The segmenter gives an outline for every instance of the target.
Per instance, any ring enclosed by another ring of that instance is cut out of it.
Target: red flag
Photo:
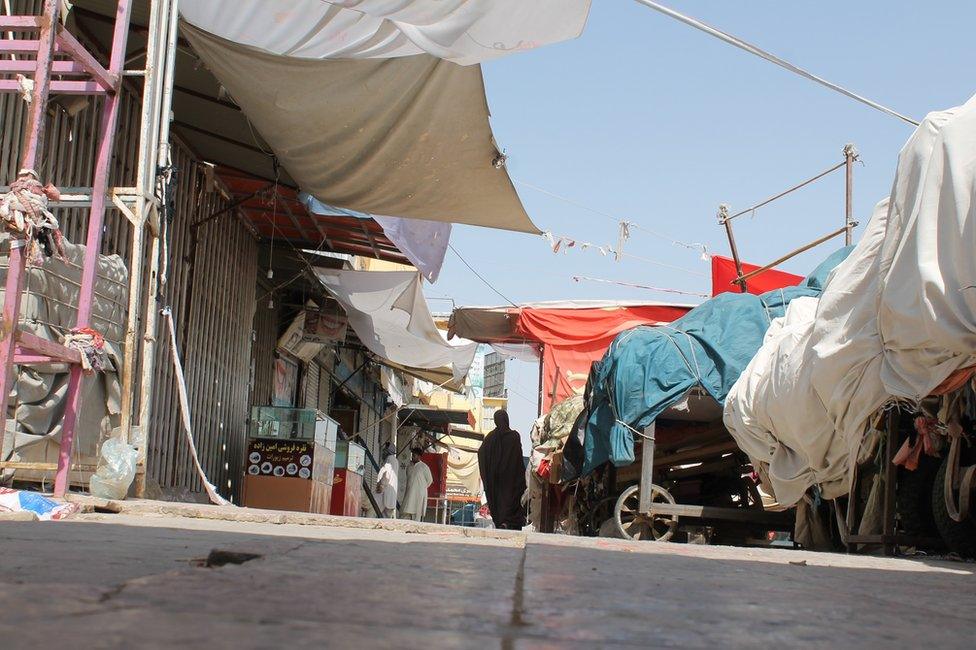
[[[800,276],[774,269],[770,269],[750,278],[746,281],[748,292],[757,295],[776,289],[797,285],[805,279]],[[712,296],[727,292],[740,292],[739,286],[731,283],[738,277],[733,259],[720,256],[712,255]],[[743,273],[748,273],[761,267],[752,264],[742,263]]]

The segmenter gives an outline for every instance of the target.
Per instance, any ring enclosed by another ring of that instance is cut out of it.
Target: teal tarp
[[[846,247],[832,254],[798,286],[771,291],[761,295],[725,293],[703,303],[669,325],[640,327],[620,333],[590,376],[590,412],[585,435],[585,474],[608,461],[619,467],[634,463],[634,437],[627,425],[639,431],[656,419],[664,410],[681,400],[690,389],[699,385],[721,404],[733,385],[760,347],[771,320],[784,315],[787,306],[793,298],[819,295],[831,270],[847,257],[853,247]]]

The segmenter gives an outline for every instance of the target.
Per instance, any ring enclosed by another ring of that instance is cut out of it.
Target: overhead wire
[[[483,283],[496,294],[514,307],[519,308],[517,304],[502,293],[496,288],[485,278],[467,262],[461,254],[457,251],[453,245],[449,243],[448,246],[450,249],[467,268]]]
[[[697,297],[708,298],[707,294],[682,290],[665,288],[633,283],[607,279],[595,278],[587,276],[575,275],[571,278],[577,282],[583,280],[593,282],[618,285],[627,287],[644,289],[653,291],[693,296]]]
[[[666,234],[630,220],[621,218],[605,211],[593,207],[573,199],[519,179],[512,178],[513,182],[553,198],[575,206],[608,219],[618,224],[625,223],[630,227],[648,233],[674,245],[704,252],[708,249],[703,243],[685,242]]]
[[[742,39],[651,0],[635,0],[640,4],[697,29],[807,79],[824,86],[845,96],[917,127],[919,122],[881,104],[831,82],[772,54]]]

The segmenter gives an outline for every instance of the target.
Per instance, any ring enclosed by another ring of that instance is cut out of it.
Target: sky
[[[540,229],[598,244],[616,244],[619,219],[639,223],[623,250],[644,259],[603,257],[594,249],[554,254],[542,237],[455,224],[451,243],[503,295],[516,302],[585,298],[697,302],[693,297],[572,279],[576,275],[703,293],[710,291],[709,264],[698,251],[672,242],[704,243],[710,252],[729,256],[727,240],[715,217],[720,203],[746,208],[840,162],[845,143],[854,143],[863,161],[854,171],[855,242],[863,230],[874,204],[889,194],[899,151],[912,132],[912,126],[840,95],[629,0],[595,0],[581,38],[488,62],[483,68],[495,139],[508,156],[507,169],[529,214]],[[765,0],[663,0],[664,4],[753,43],[797,65],[918,120],[928,112],[959,105],[976,92],[972,28],[976,21],[976,2],[883,0],[792,2]],[[744,260],[762,265],[844,224],[844,172],[840,172],[736,221],[736,239]],[[439,281],[425,288],[432,312],[447,312],[454,305],[499,305],[507,302],[482,283],[449,251]],[[510,361],[506,383],[513,426],[526,435],[536,415],[537,366]],[[802,276],[843,242],[837,239],[781,266]],[[562,201],[531,188],[526,183],[574,201]]]

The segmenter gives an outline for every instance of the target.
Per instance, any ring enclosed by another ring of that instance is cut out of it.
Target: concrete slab
[[[0,525],[0,645],[5,649],[62,644],[77,648],[457,647],[546,648],[619,646],[626,647],[750,647],[776,645],[794,647],[903,647],[923,639],[942,648],[970,648],[976,631],[976,565],[969,564],[808,553],[785,550],[709,547],[521,534],[471,538],[445,526],[403,530],[207,518],[124,514],[90,514],[59,522],[7,522]],[[245,563],[206,568],[202,562],[214,548],[259,556]]]

